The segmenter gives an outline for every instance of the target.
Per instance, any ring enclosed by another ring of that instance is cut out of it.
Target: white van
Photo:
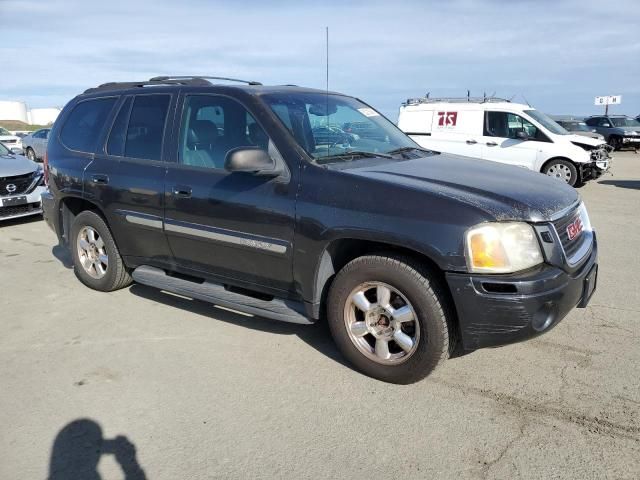
[[[439,99],[427,98],[410,99],[400,107],[398,126],[424,148],[437,151],[484,159],[526,168],[558,178],[573,186],[578,186],[587,180],[600,177],[610,166],[610,149],[604,141],[571,134],[543,113],[527,105],[513,103],[507,100],[495,98],[463,98]]]

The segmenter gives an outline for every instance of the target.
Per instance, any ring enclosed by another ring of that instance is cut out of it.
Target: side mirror
[[[602,127],[609,128],[612,126],[608,123],[604,123],[603,122]]]
[[[529,138],[529,137],[526,132],[525,132],[521,130],[516,133],[516,138],[522,140],[528,140]]]
[[[241,172],[261,176],[277,176],[281,174],[281,169],[277,167],[276,163],[265,150],[257,147],[239,147],[228,152],[225,159],[225,170],[232,172]]]

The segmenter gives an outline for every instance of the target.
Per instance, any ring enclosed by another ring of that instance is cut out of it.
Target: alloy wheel
[[[102,278],[107,272],[109,259],[106,251],[104,242],[97,231],[93,228],[89,226],[85,226],[79,232],[77,240],[77,245],[78,257],[83,268],[90,276],[96,279]]]

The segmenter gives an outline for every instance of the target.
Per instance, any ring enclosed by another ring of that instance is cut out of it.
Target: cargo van
[[[611,150],[604,141],[575,135],[566,130],[545,114],[528,105],[520,104],[497,98],[424,98],[408,99],[400,108],[398,126],[423,147],[431,150],[492,161],[521,167],[540,172],[559,179],[573,186],[579,186],[588,180],[598,178],[609,169],[611,158],[609,154]]]

